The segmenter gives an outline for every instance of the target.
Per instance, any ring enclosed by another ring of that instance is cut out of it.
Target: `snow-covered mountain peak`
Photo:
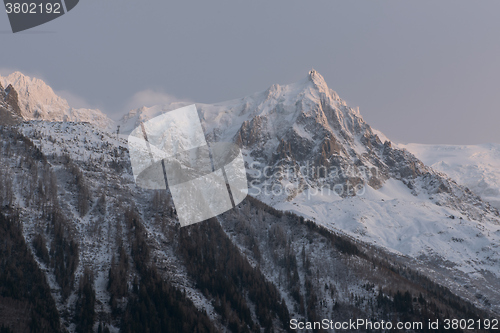
[[[1,81],[8,82],[14,86],[23,86],[32,89],[37,88],[52,95],[55,95],[53,91],[50,86],[49,86],[42,80],[34,77],[32,78],[18,71],[15,71],[6,77],[2,77]],[[51,95],[46,97],[52,97]]]
[[[294,83],[283,85],[275,84],[265,91],[268,99],[274,99],[293,103],[297,101],[297,99],[313,101],[318,101],[323,97],[342,104],[345,104],[336,92],[329,88],[322,75],[313,69],[308,74],[305,78]],[[260,93],[252,95],[254,97]]]
[[[323,77],[313,69],[305,78],[295,83],[284,85],[274,84],[267,89],[242,98],[213,104],[196,103],[205,130],[210,133],[216,132],[217,140],[233,141],[238,135],[238,131],[245,121],[251,121],[255,118],[268,118],[269,130],[280,136],[282,132],[293,127],[296,122],[302,117],[308,118],[327,124],[329,120],[324,111],[323,105],[329,105],[328,111],[335,109],[342,121],[346,120],[353,125],[352,117],[363,120],[355,110],[347,107],[346,103],[341,99],[335,91],[329,89]],[[131,111],[120,120],[121,132],[126,134],[139,125],[139,121],[145,121],[166,112],[186,105],[186,103],[177,103],[140,108]],[[341,125],[341,127],[351,126],[346,123]]]
[[[41,80],[36,78],[32,78],[23,74],[20,72],[15,72],[5,77],[0,77],[0,81],[5,86],[12,84],[18,93],[20,98],[20,104],[22,115],[29,119],[38,119],[47,117],[49,118],[62,116],[62,111],[70,108],[67,101],[55,94],[51,87]]]
[[[242,98],[214,104],[196,104],[203,128],[208,142],[236,142],[247,152],[248,159],[258,161],[264,165],[278,165],[284,163],[297,163],[301,165],[309,164],[329,168],[347,169],[352,166],[356,168],[365,167],[368,171],[378,167],[380,172],[376,176],[366,175],[366,179],[361,179],[352,173],[342,175],[341,183],[352,182],[356,184],[367,182],[376,188],[381,185],[388,176],[388,170],[378,152],[385,147],[378,137],[364,121],[357,110],[349,107],[334,91],[329,88],[321,74],[312,69],[305,78],[295,83],[284,85],[275,84],[265,90]],[[146,121],[181,105],[161,105],[133,110],[122,118],[120,132],[125,135],[140,125],[140,121]]]
[[[16,91],[18,96],[18,103],[22,117],[26,120],[66,121],[83,122],[89,122],[103,129],[107,129],[111,128],[113,122],[107,116],[97,109],[80,109],[72,108],[65,99],[57,95],[50,86],[46,84],[43,80],[36,78],[32,78],[17,71],[5,77],[0,76],[0,83],[5,87],[12,85]]]
[[[320,73],[313,69],[309,72],[309,78],[318,89],[319,90],[328,90],[328,86],[327,86],[326,82],[323,77]]]

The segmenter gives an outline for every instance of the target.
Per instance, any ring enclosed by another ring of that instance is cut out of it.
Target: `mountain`
[[[438,171],[442,172],[462,185],[466,186],[483,199],[498,209],[500,209],[500,144],[464,145],[440,145],[418,144],[397,144],[400,149],[406,149],[416,156],[427,165]]]
[[[447,176],[427,166],[408,151],[399,149],[389,141],[382,142],[378,134],[363,119],[358,110],[350,107],[328,86],[321,75],[313,69],[304,80],[286,86],[274,85],[264,91],[240,99],[209,105],[196,103],[208,141],[229,141],[241,144],[249,174],[250,194],[281,211],[288,211],[312,220],[332,231],[342,233],[362,242],[379,246],[394,253],[416,259],[423,263],[428,274],[444,279],[453,274],[454,278],[449,284],[455,292],[483,305],[500,309],[500,293],[491,291],[500,288],[500,217],[497,209],[481,199],[478,195]],[[148,119],[177,106],[167,105],[135,110],[121,120],[122,128],[133,128],[132,119]]]
[[[212,219],[181,229],[169,191],[145,190],[135,185],[125,140],[102,131],[87,123],[44,122],[36,121],[0,128],[0,229],[0,326],[11,327],[12,331],[55,332],[60,325],[62,332],[196,332],[292,332],[292,319],[305,323],[330,318],[339,324],[353,318],[369,318],[374,322],[414,322],[420,324],[447,318],[473,318],[478,321],[495,315],[452,293],[443,281],[432,279],[418,269],[423,262],[394,254],[327,229],[298,215],[281,212],[249,196],[234,209]],[[370,331],[362,325],[356,331]],[[53,299],[45,296],[49,290]]]
[[[275,85],[264,91],[239,99],[211,105],[197,104],[208,142],[227,141],[239,143],[245,156],[251,195],[230,211],[208,220],[181,229],[170,190],[150,190],[138,187],[134,180],[126,138],[84,122],[23,121],[0,127],[0,330],[11,331],[62,332],[293,332],[293,320],[310,324],[328,318],[339,324],[355,318],[369,318],[372,322],[417,323],[440,320],[442,331],[445,318],[470,318],[475,321],[497,317],[500,312],[498,266],[498,212],[476,195],[384,139],[329,88],[319,73],[313,71],[302,81],[286,86]],[[183,104],[134,109],[120,123],[122,133],[161,113]],[[373,331],[364,325],[352,331]],[[15,115],[14,106],[6,104],[8,112]],[[308,332],[336,331],[329,327]]]
[[[0,84],[6,87],[10,85],[16,90],[20,115],[26,120],[64,121],[83,122],[89,122],[103,129],[108,129],[112,127],[113,122],[104,114],[100,110],[94,109],[78,109],[70,107],[65,99],[55,94],[51,87],[41,80],[36,78],[31,78],[19,72],[15,72],[5,77],[0,76]]]

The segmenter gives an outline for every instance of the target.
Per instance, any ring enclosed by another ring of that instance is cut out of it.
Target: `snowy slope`
[[[406,149],[415,155],[427,165],[438,171],[445,173],[462,185],[466,186],[479,195],[486,201],[490,202],[493,206],[500,209],[500,144],[464,145],[434,145],[416,144],[397,144],[402,149]]]
[[[390,179],[378,191],[366,186],[366,192],[353,197],[343,199],[334,194],[328,194],[327,189],[322,194],[314,189],[306,191],[291,201],[279,202],[274,205],[277,209],[294,212],[312,219],[332,230],[339,230],[360,240],[382,246],[403,255],[425,259],[436,255],[453,264],[454,269],[473,274],[482,270],[494,272],[500,279],[500,224],[496,221],[480,223],[470,219],[457,210],[441,205],[436,205],[428,194],[413,195],[409,189],[401,182]]]
[[[77,109],[70,107],[67,101],[63,98],[55,94],[51,87],[43,81],[39,79],[26,76],[19,72],[15,72],[5,77],[0,76],[0,83],[6,88],[10,83],[14,87],[18,94],[19,104],[23,118],[27,120],[63,121],[88,122],[93,124],[103,129],[111,129],[114,122],[99,110],[95,109]]]

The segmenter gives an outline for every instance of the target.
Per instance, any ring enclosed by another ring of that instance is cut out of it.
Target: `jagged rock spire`
[[[18,93],[12,85],[13,84],[9,84],[7,88],[5,90],[5,102],[9,105],[10,105],[15,115],[19,117],[22,117],[21,112],[19,105]]]
[[[18,123],[23,120],[20,111],[18,101],[18,96],[16,91],[10,84],[5,90],[0,83],[0,125],[13,125]]]
[[[309,80],[314,83],[314,84],[317,88],[321,90],[322,89],[326,91],[330,90],[329,89],[323,77],[320,73],[313,69],[312,68],[310,72],[309,70]]]

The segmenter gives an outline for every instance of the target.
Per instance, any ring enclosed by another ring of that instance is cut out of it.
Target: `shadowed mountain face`
[[[0,82],[0,124],[5,125],[12,125],[17,123],[21,121],[22,119],[21,113],[18,102],[18,95],[16,91],[12,85],[8,85],[5,90]]]

